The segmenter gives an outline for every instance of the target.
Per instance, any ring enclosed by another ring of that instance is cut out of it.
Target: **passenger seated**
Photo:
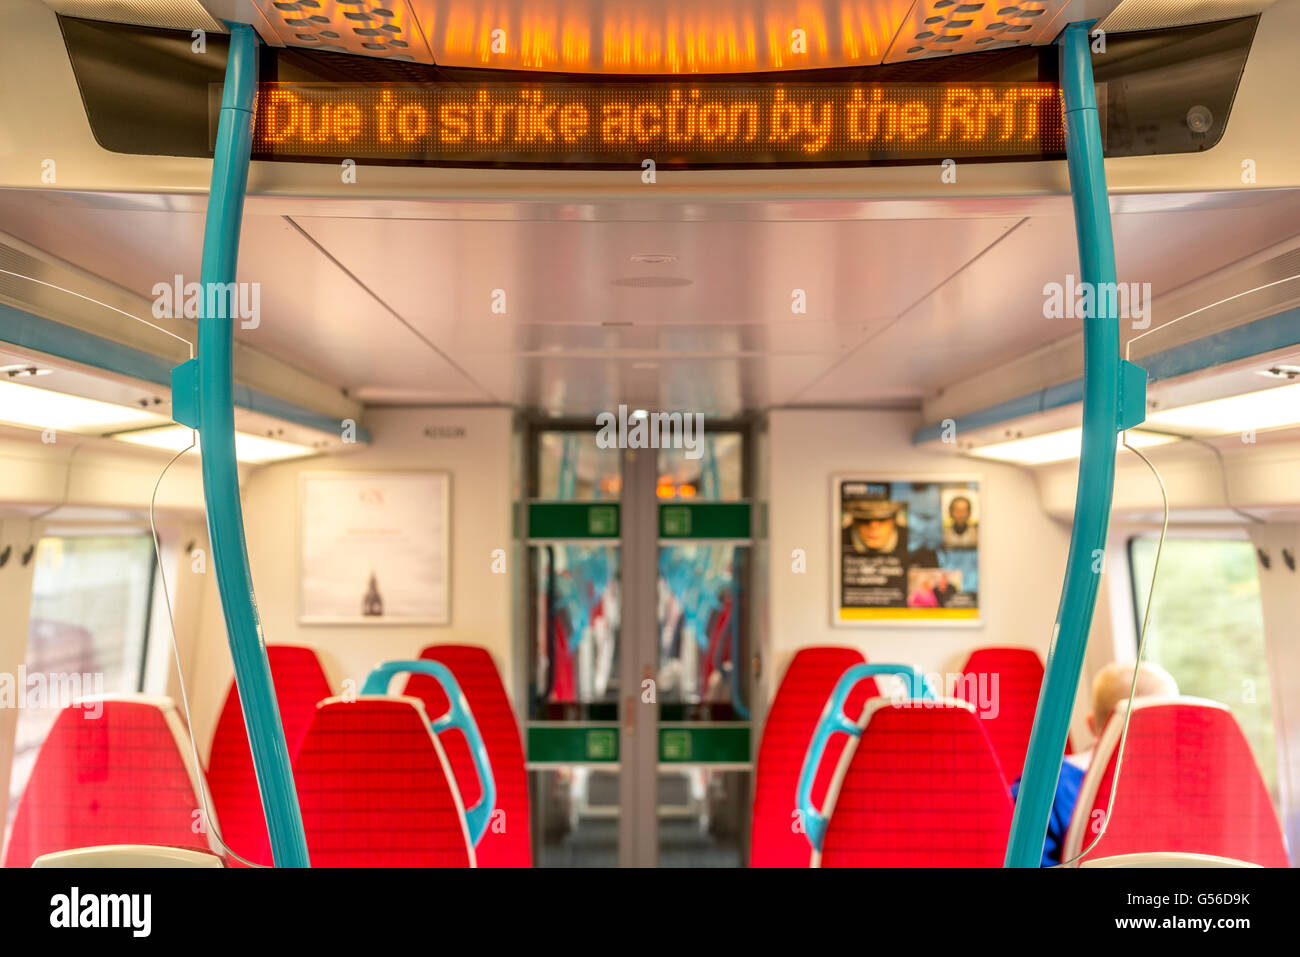
[[[1086,751],[1065,756],[1058,778],[1043,848],[1041,867],[1051,867],[1061,863],[1061,851],[1085,774],[1093,756],[1092,748]],[[1132,663],[1111,662],[1097,676],[1092,685],[1092,712],[1086,721],[1095,741],[1099,737],[1107,721],[1117,706],[1128,699],[1135,667]],[[1179,692],[1174,678],[1158,665],[1144,662],[1138,668],[1136,697],[1157,696],[1177,696]],[[1019,777],[1011,786],[1013,799],[1018,796],[1020,781]]]

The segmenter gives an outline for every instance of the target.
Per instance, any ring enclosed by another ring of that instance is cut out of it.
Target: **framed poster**
[[[832,481],[833,540],[834,546],[832,624],[849,626],[915,624],[934,625],[980,625],[980,548],[984,517],[978,477],[957,476],[899,479],[838,475]]]
[[[449,514],[450,474],[443,472],[306,472],[301,475],[300,624],[449,624]]]

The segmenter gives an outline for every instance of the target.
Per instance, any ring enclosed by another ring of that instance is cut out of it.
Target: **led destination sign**
[[[647,157],[667,166],[845,165],[969,158],[1034,158],[1060,156],[1064,150],[1060,89],[1052,83],[933,83],[927,84],[807,83],[601,83],[520,81],[464,84],[261,83],[254,129],[254,155],[275,158],[328,158],[458,165],[544,165],[640,166]]]

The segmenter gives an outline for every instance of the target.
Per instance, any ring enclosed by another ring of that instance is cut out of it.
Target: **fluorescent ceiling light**
[[[238,432],[235,437],[236,457],[239,461],[258,464],[316,454],[317,449],[277,439]],[[164,427],[117,433],[111,437],[130,443],[178,452],[190,445],[192,438],[195,443],[192,453],[199,453],[198,436],[190,429],[179,424]]]
[[[1082,443],[1082,427],[1075,427],[1067,429],[965,450],[972,455],[993,460],[1028,465],[1045,464],[1079,457]],[[1149,447],[1177,441],[1177,437],[1136,430],[1129,430],[1129,443],[1135,447]],[[1122,433],[1117,439],[1117,451],[1123,447]]]
[[[8,381],[0,381],[0,422],[25,428],[95,434],[124,429],[146,427],[168,421],[165,417],[139,409]]]
[[[1176,431],[1199,435],[1222,435],[1235,432],[1264,431],[1300,424],[1300,383],[1245,393],[1152,413],[1147,420],[1149,424]]]

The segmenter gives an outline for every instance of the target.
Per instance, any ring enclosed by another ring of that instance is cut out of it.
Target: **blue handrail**
[[[838,733],[859,737],[863,731],[855,719],[851,719],[843,713],[844,704],[854,687],[866,677],[877,675],[895,675],[905,679],[909,699],[932,699],[936,696],[920,671],[912,666],[895,664],[858,664],[849,667],[839,679],[816,726],[800,772],[796,794],[796,803],[807,839],[815,851],[821,851],[828,823],[827,817],[813,804],[812,789],[827,746],[832,736]]]
[[[1097,594],[1112,499],[1117,432],[1144,421],[1146,375],[1141,369],[1120,359],[1116,300],[1102,291],[1115,289],[1116,270],[1102,146],[1089,47],[1091,21],[1069,24],[1062,37],[1060,54],[1067,160],[1073,200],[1082,282],[1094,284],[1095,315],[1084,317],[1084,373],[1083,434],[1073,526],[1062,593],[1010,831],[1004,865],[1010,867],[1039,867]]]
[[[233,315],[208,315],[209,306],[225,300],[218,290],[235,287],[240,232],[250,157],[253,107],[257,76],[257,37],[250,26],[232,22],[206,218],[201,269],[201,299],[197,356],[173,370],[173,414],[177,422],[199,430],[202,445],[201,468],[213,561],[232,659],[275,866],[310,867],[306,839],[249,570],[238,481],[233,406]]]
[[[432,730],[438,735],[451,728],[458,729],[465,735],[479,781],[481,793],[479,802],[464,811],[472,845],[477,846],[485,833],[495,808],[496,796],[495,781],[485,744],[466,698],[450,669],[440,662],[426,659],[413,659],[385,662],[374,668],[364,682],[361,693],[365,695],[386,695],[393,676],[404,673],[418,673],[432,676],[439,682],[450,703],[449,711],[442,716],[430,717]]]

